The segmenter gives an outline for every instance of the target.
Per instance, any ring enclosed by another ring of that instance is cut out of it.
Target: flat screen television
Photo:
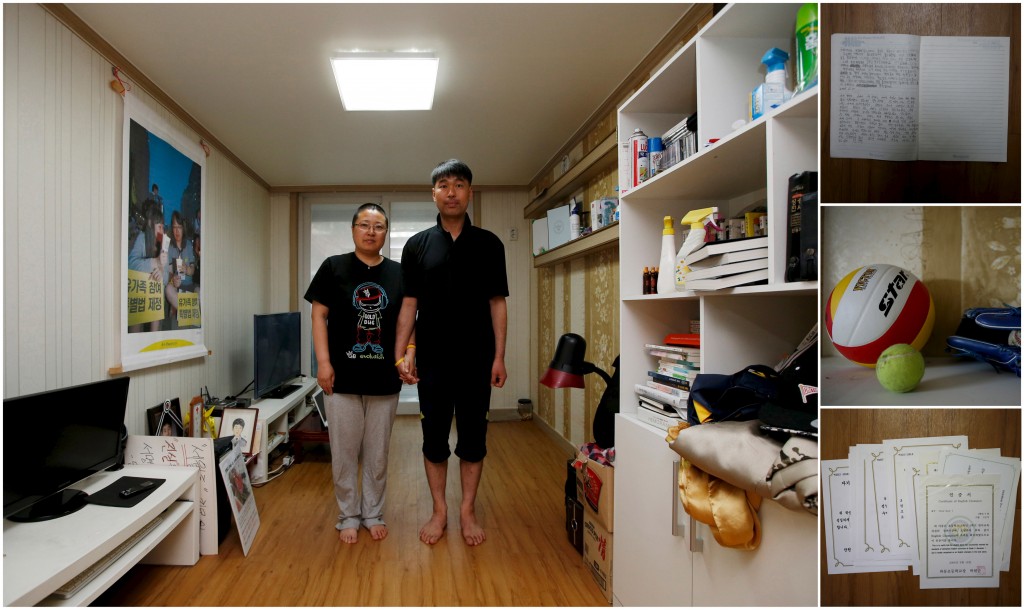
[[[111,379],[6,399],[3,408],[4,461],[3,484],[4,518],[14,521],[40,521],[57,518],[74,512],[86,506],[87,494],[70,486],[96,473],[117,465],[122,461],[124,425],[130,378],[125,377]]]
[[[254,315],[254,398],[283,398],[299,387],[287,384],[301,374],[300,354],[301,350],[301,324],[299,312]]]

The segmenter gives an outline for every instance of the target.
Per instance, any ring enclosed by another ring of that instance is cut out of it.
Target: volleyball
[[[839,352],[849,360],[863,366],[874,367],[882,351],[895,344],[908,344],[920,351],[930,336],[934,322],[934,305],[925,284],[904,268],[887,264],[873,264],[857,268],[845,276],[832,290],[825,308],[825,324],[828,335]]]

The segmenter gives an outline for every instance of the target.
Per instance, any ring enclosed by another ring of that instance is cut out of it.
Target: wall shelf
[[[572,194],[601,173],[617,167],[617,141],[616,134],[612,133],[593,150],[543,192],[524,209],[524,218],[529,219],[537,219],[543,217],[549,209],[565,202]]]
[[[539,268],[567,261],[617,244],[619,237],[619,223],[615,222],[594,232],[566,243],[534,257],[534,267]]]

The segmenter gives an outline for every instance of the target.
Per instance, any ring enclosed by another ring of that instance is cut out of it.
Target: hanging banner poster
[[[199,142],[192,142],[130,93],[125,98],[122,180],[122,260],[121,370],[126,371],[207,355],[202,322],[201,255],[201,225],[205,204],[205,156]]]

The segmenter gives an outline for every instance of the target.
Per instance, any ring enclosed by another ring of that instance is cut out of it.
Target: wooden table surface
[[[946,408],[900,409],[821,409],[820,459],[847,459],[850,446],[862,443],[880,443],[887,439],[907,438],[966,434],[971,448],[1000,448],[1002,456],[1021,457],[1021,410],[1017,408],[997,409]],[[919,577],[913,575],[911,571],[832,575],[828,574],[823,544],[820,567],[821,582],[820,597],[822,606],[1021,606],[1021,503],[1019,488],[1015,515],[1010,571],[1000,573],[1000,588],[937,589],[925,590],[919,589]],[[822,528],[821,541],[825,540]]]
[[[821,61],[821,130],[822,202],[833,203],[896,202],[919,203],[940,202],[963,203],[1021,202],[1021,151],[1020,4],[820,4],[820,18],[822,48]],[[924,36],[998,36],[1011,38],[1010,62],[1008,143],[1006,163],[974,162],[904,161],[900,162],[830,157],[830,87],[831,37],[835,33],[865,33],[908,34]]]

